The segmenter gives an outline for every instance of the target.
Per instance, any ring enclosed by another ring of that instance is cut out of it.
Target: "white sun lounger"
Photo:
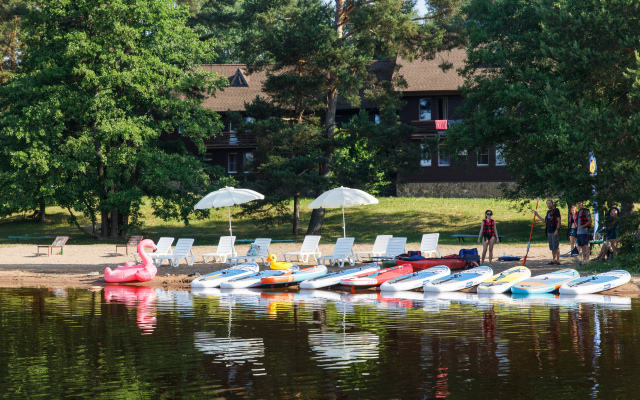
[[[355,255],[357,260],[362,261],[364,255],[377,256],[381,256],[385,254],[387,246],[389,239],[393,237],[392,235],[378,235],[371,250],[372,251],[364,251],[356,252]]]
[[[266,265],[266,260],[269,254],[268,252],[270,243],[272,239],[268,238],[256,238],[253,244],[259,247],[259,251],[257,255],[253,256],[244,255],[242,256],[236,256],[228,257],[227,263],[231,265],[237,265],[240,260],[245,260],[245,262],[254,261],[252,262],[257,262],[258,259],[262,259],[262,263]]]
[[[147,255],[152,256],[150,257],[157,256],[164,256],[172,254],[172,250],[171,245],[173,244],[174,238],[172,237],[161,237],[156,244],[156,251]],[[133,253],[136,262],[142,262],[137,252]]]
[[[407,237],[393,237],[389,239],[385,253],[383,256],[376,256],[371,258],[379,261],[390,260],[394,259],[399,255],[404,253],[406,245]]]
[[[433,254],[434,257],[441,258],[441,252],[438,246],[439,233],[430,233],[428,234],[423,234],[421,243],[420,248],[421,255],[427,259],[427,254]]]
[[[202,255],[204,264],[208,262],[210,258],[213,258],[215,262],[221,262],[223,263],[227,261],[227,257],[232,256],[237,256],[234,245],[236,238],[235,236],[221,236],[218,245],[215,252],[211,253],[207,253]]]
[[[321,255],[318,244],[322,236],[312,235],[307,235],[304,240],[301,246],[300,251],[294,252],[284,253],[283,256],[286,263],[295,255],[299,261],[300,260],[303,262],[308,262],[310,256],[313,256],[316,261]]]
[[[194,262],[194,257],[191,248],[194,242],[194,239],[179,239],[171,255],[161,256],[151,256],[153,261],[156,266],[160,266],[163,260],[168,260],[171,266],[175,267],[179,267],[180,260],[184,258],[187,265],[191,266]]]
[[[331,265],[336,264],[343,268],[345,261],[349,261],[350,265],[355,265],[355,257],[352,249],[354,241],[354,237],[349,237],[345,238],[338,238],[332,254],[331,256],[318,257],[317,261],[323,264],[325,261],[329,261]]]

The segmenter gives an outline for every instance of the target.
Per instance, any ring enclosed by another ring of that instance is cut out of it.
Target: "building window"
[[[438,120],[447,120],[448,118],[448,99],[446,98],[439,98],[438,101]]]
[[[238,139],[235,132],[230,132],[229,137],[229,145],[237,145],[238,143]]]
[[[440,153],[439,152],[438,159],[438,166],[450,166],[450,156],[448,155],[444,155]]]
[[[421,144],[421,148],[423,155],[420,161],[420,166],[423,167],[431,167],[432,165],[432,161],[431,154],[429,151],[425,151],[425,146]]]
[[[228,154],[228,173],[232,174],[236,174],[238,171],[238,154],[236,153],[232,153]]]
[[[375,115],[374,113],[374,120],[375,124],[380,124],[380,115],[376,113]]]
[[[423,121],[426,120],[431,120],[431,99],[427,98],[421,98],[419,101],[419,120]]]
[[[496,166],[506,166],[507,162],[504,156],[504,151],[505,147],[504,143],[496,146],[495,153],[495,160]]]
[[[252,171],[251,163],[253,160],[253,154],[249,152],[248,153],[244,153],[243,158],[243,169],[244,173],[248,173]]]
[[[478,151],[477,167],[478,166],[489,166],[489,152],[488,148],[483,148]]]

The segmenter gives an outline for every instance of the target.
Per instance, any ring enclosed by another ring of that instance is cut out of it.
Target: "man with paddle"
[[[558,209],[556,208],[552,199],[548,199],[547,202],[548,211],[544,219],[538,214],[537,210],[534,211],[535,216],[537,216],[539,220],[546,224],[546,232],[548,236],[549,249],[552,251],[552,261],[546,265],[560,265],[559,256],[560,258],[559,243],[559,230],[561,223],[561,215]]]

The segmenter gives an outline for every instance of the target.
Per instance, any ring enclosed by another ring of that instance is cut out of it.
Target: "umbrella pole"
[[[344,205],[342,206],[343,222],[343,234],[345,238],[346,236],[346,227],[344,211]]]
[[[229,226],[230,236],[233,236],[232,231],[231,219],[230,210],[230,206],[228,206],[229,223]]]

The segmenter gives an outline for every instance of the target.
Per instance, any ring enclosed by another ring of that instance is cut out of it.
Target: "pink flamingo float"
[[[149,239],[141,240],[137,247],[138,254],[144,262],[141,264],[136,264],[130,261],[125,263],[124,265],[119,265],[114,271],[110,267],[105,268],[105,281],[112,283],[134,281],[139,281],[143,282],[148,281],[154,278],[157,272],[157,269],[149,255],[143,250],[146,248],[150,248],[155,251],[156,247],[153,241]]]

